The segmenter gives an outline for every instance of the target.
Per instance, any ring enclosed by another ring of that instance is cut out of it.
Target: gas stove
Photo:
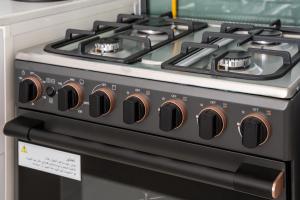
[[[207,24],[203,22],[183,20],[179,19],[174,20],[167,17],[161,18],[154,18],[132,15],[120,15],[116,23],[96,21],[93,26],[92,30],[80,30],[68,29],[65,39],[43,46],[39,46],[19,53],[16,58],[56,64],[64,63],[65,67],[79,68],[135,77],[215,89],[280,98],[291,98],[298,91],[299,79],[298,63],[299,59],[298,44],[299,28],[283,27],[277,19],[271,26],[259,26],[240,24],[232,24],[224,23],[220,25]],[[76,65],[70,64],[75,60],[79,61]],[[119,23],[128,20],[129,23]],[[153,23],[153,27],[146,24]]]
[[[300,29],[292,27],[284,27],[278,19],[270,25],[255,25],[232,23],[220,23],[214,24],[203,21],[184,19],[172,19],[169,12],[158,17],[150,17],[142,15],[119,15],[116,22],[95,21],[91,30],[68,29],[63,40],[38,46],[19,52],[16,57],[15,70],[16,105],[20,116],[7,125],[6,134],[15,137],[60,148],[70,146],[59,143],[30,132],[42,120],[43,128],[52,132],[66,131],[63,135],[89,141],[94,141],[151,154],[159,154],[163,157],[203,165],[197,172],[202,173],[196,178],[190,175],[189,170],[179,176],[227,189],[253,195],[258,198],[289,200],[296,200],[300,194],[294,189],[299,186],[298,162],[299,156],[296,152],[298,136],[297,120],[300,107],[299,85],[300,81]],[[79,124],[90,123],[91,128],[97,125],[109,127],[114,130],[135,132],[143,140],[152,137],[158,140],[168,140],[171,144],[164,146],[154,144],[156,150],[149,144],[138,148],[126,146],[126,138],[117,135],[101,137],[105,133],[100,131],[98,136],[92,131],[78,133],[55,123],[54,122],[76,120]],[[219,159],[209,158],[201,151],[205,161],[201,164],[196,155],[190,152],[180,158],[173,155],[171,145],[182,141],[177,147],[186,153],[185,147],[208,148],[207,152],[220,152],[215,154]],[[27,133],[18,133],[19,124],[26,124],[30,121]],[[232,160],[220,159],[221,152],[228,156],[232,154]],[[144,164],[143,168],[150,169],[158,166]],[[169,167],[161,168],[157,171],[163,171],[169,174]],[[218,170],[205,173],[208,166]],[[70,150],[76,151],[75,147],[71,145]],[[118,137],[125,142],[116,141]],[[240,199],[238,195],[231,199]]]

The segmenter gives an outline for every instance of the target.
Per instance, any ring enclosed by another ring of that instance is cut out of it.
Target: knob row
[[[248,148],[254,148],[267,142],[271,134],[271,126],[265,116],[259,113],[255,113],[244,117],[239,125],[239,129],[242,139],[242,144]],[[197,117],[198,127],[199,125],[199,136],[206,140],[212,139],[222,134],[226,128],[227,124],[227,119],[223,109],[216,106],[211,106],[202,110]],[[184,101],[177,99],[172,99],[162,104],[159,110],[159,127],[161,130],[166,132],[171,131],[180,127],[184,124],[187,118],[187,111]],[[139,93],[128,96],[123,102],[123,119],[124,123],[129,124],[140,123],[147,117],[150,111],[150,101],[146,95]],[[113,109],[115,105],[115,97],[114,92],[107,88],[100,88],[92,93],[89,97],[89,108],[90,116],[95,118],[109,114]],[[62,88],[58,90],[58,109],[61,111],[65,111],[77,108],[81,106],[84,100],[84,93],[82,88],[78,83],[70,82],[65,84]],[[24,103],[37,101],[41,97],[43,90],[42,84],[38,77],[34,76],[30,76],[21,80],[19,87],[19,102]]]

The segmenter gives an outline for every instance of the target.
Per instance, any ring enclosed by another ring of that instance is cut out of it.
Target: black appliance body
[[[6,124],[4,130],[5,135],[15,137],[16,151],[15,161],[16,181],[16,200],[92,200],[101,199],[124,200],[155,199],[178,200],[184,199],[191,200],[207,199],[212,200],[261,200],[265,199],[296,200],[299,196],[299,155],[296,148],[299,140],[297,117],[300,109],[298,93],[293,99],[283,100],[243,94],[237,94],[163,82],[154,81],[44,64],[17,60],[15,81],[16,99],[16,118]],[[72,153],[81,156],[81,180],[75,180],[18,165],[18,145],[20,141],[35,145]],[[271,112],[270,120],[273,130],[268,142],[255,148],[247,148],[242,145],[254,143],[244,141],[239,134],[236,124],[242,117],[241,110],[253,112],[253,102],[261,102],[260,110]],[[212,103],[212,98],[217,102],[226,102],[227,108],[225,108],[228,118],[227,127],[222,135],[212,140],[203,139],[195,117],[201,108],[198,102]],[[184,126],[167,131],[169,122],[162,113],[164,101],[169,100],[180,107],[177,101],[172,101],[175,95],[188,99],[185,103],[188,112],[184,116],[187,120]],[[98,100],[91,96],[100,91]],[[139,120],[141,113],[148,116]],[[132,96],[139,99],[128,101]],[[140,109],[141,105],[137,103],[142,103],[145,109]],[[139,112],[131,110],[139,108]],[[76,108],[69,109],[73,104]],[[92,112],[95,108],[99,112]]]

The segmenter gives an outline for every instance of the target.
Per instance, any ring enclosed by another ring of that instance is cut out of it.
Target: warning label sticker
[[[81,156],[79,155],[69,153],[48,148],[44,147],[23,142],[18,142],[18,164],[21,166],[33,169],[60,176],[76,180],[81,181]]]

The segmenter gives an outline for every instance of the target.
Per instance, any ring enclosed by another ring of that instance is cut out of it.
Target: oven
[[[18,117],[7,123],[4,130],[5,134],[15,138],[15,169],[16,177],[15,186],[16,200],[36,200],[40,199],[47,200],[90,200],[103,199],[144,200],[148,199],[177,200],[197,200],[201,199],[218,200],[240,200],[287,199],[289,194],[287,184],[289,179],[290,167],[289,163],[272,160],[190,143],[147,134],[141,132],[94,123],[26,109],[18,108]]]

